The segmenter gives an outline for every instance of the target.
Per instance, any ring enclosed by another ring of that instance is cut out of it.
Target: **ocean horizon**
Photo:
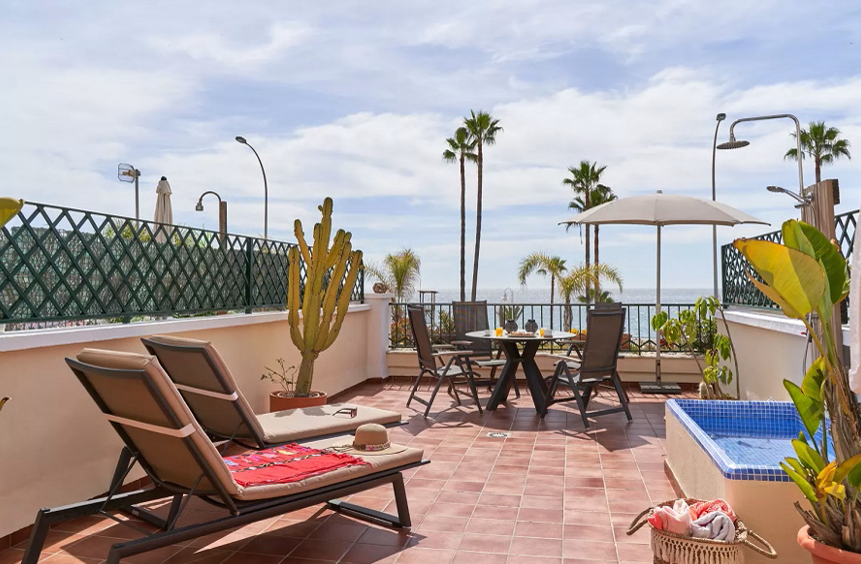
[[[477,300],[485,300],[491,303],[502,303],[504,296],[513,296],[514,303],[521,303],[550,304],[550,287],[534,288],[519,286],[504,288],[477,289]],[[699,297],[712,294],[712,288],[661,288],[661,303],[666,304],[693,304]],[[631,288],[620,292],[611,290],[611,295],[614,301],[633,304],[655,304],[656,288]],[[433,301],[437,303],[448,303],[459,300],[459,289],[437,289]],[[420,301],[419,290],[408,301]],[[553,303],[560,303],[563,299],[557,295]],[[423,301],[429,302],[431,297],[427,294]],[[467,288],[467,300],[471,289]]]

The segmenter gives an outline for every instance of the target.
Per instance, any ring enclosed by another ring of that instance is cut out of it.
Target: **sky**
[[[861,4],[839,0],[822,9],[815,2],[700,0],[543,0],[259,2],[60,2],[4,0],[0,26],[0,195],[129,216],[134,215],[134,189],[116,179],[117,163],[131,163],[141,170],[141,216],[153,215],[157,179],[167,175],[173,189],[174,223],[217,230],[217,206],[207,199],[204,212],[194,212],[199,194],[212,189],[228,201],[231,233],[263,234],[263,181],[256,158],[233,138],[243,134],[261,155],[269,179],[269,237],[293,241],[292,220],[301,218],[309,231],[323,197],[334,197],[334,226],[348,229],[368,261],[409,246],[421,257],[423,289],[448,289],[458,287],[460,177],[457,165],[443,162],[445,143],[471,109],[488,111],[504,129],[485,153],[484,206],[479,287],[515,287],[518,262],[533,250],[559,255],[571,266],[584,260],[582,235],[557,224],[573,214],[566,207],[573,194],[562,183],[568,168],[586,159],[607,167],[602,180],[620,197],[661,191],[709,198],[715,114],[726,112],[719,142],[726,140],[731,120],[759,114],[794,113],[803,123],[823,120],[861,147]],[[788,196],[766,192],[767,184],[798,188],[797,164],[782,157],[793,144],[791,120],[738,124],[735,136],[752,142],[746,149],[717,152],[717,198],[773,224],[719,228],[720,243],[775,228],[798,213]],[[663,233],[663,286],[669,288],[711,287],[711,227],[669,227]],[[605,226],[601,231],[601,259],[619,269],[627,288],[655,287],[655,233],[648,227]],[[859,208],[861,154],[825,168],[822,177],[841,181],[841,211]],[[475,224],[475,167],[467,167],[467,257],[471,265]],[[813,184],[813,164],[805,161],[804,184]],[[532,277],[529,288],[550,286],[539,276]]]

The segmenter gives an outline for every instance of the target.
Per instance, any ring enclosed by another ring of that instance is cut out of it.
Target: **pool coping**
[[[778,466],[754,465],[741,465],[730,459],[722,448],[718,445],[703,430],[685,411],[683,406],[692,402],[701,402],[709,400],[686,400],[670,399],[665,404],[667,412],[673,415],[690,434],[717,467],[725,478],[732,480],[777,482],[788,482],[792,479]],[[742,402],[742,403],[774,405],[788,403],[792,402]]]

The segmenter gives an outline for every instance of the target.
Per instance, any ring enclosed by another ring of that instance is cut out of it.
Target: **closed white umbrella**
[[[154,222],[169,225],[173,224],[172,215],[171,194],[172,192],[168,180],[163,175],[158,183],[156,191],[157,197],[155,212],[154,217]],[[166,238],[167,227],[160,229],[156,226],[158,230],[156,237],[156,241],[164,243]]]
[[[661,312],[661,227],[668,225],[724,225],[729,226],[745,223],[769,224],[730,206],[715,201],[681,195],[663,194],[660,190],[653,194],[628,197],[608,202],[585,211],[559,224],[585,224],[589,225],[616,224],[629,224],[652,225],[657,226],[657,251],[656,314]],[[666,393],[681,391],[677,384],[665,384],[661,383],[660,333],[658,331],[656,353],[656,382],[652,384],[641,384],[641,392]]]

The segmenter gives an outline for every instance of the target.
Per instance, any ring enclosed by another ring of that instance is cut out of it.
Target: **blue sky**
[[[260,153],[270,179],[270,237],[290,239],[292,219],[314,220],[317,205],[326,194],[335,198],[335,224],[353,231],[355,243],[373,260],[408,245],[423,259],[422,286],[436,289],[456,287],[459,227],[457,167],[440,160],[445,141],[470,109],[485,109],[501,120],[504,131],[486,154],[483,245],[479,285],[490,289],[514,285],[518,260],[535,249],[559,255],[571,264],[583,261],[583,243],[575,228],[568,232],[556,224],[567,217],[570,194],[561,184],[567,168],[586,158],[607,166],[604,181],[622,197],[657,190],[709,197],[714,114],[726,111],[729,120],[754,114],[794,113],[804,122],[824,119],[861,147],[861,10],[854,2],[836,1],[823,10],[813,3],[766,0],[754,3],[685,1],[475,0],[469,3],[440,1],[291,3],[185,2],[5,2],[0,31],[0,194],[131,216],[134,193],[115,179],[117,162],[131,162],[142,170],[142,210],[153,213],[157,178],[167,175],[173,187],[175,222],[216,228],[215,206],[196,214],[193,206],[202,191],[217,190],[229,203],[231,232],[262,234],[262,182],[254,155],[232,139],[244,134]],[[791,143],[789,120],[738,125],[737,134],[752,141],[747,149],[717,154],[718,198],[777,225],[796,214],[788,198],[765,192],[765,185],[797,186],[796,165],[781,158]],[[665,230],[664,287],[710,287],[710,227],[678,227]],[[602,228],[602,259],[618,267],[628,288],[654,286],[654,231],[645,227]],[[824,169],[842,185],[842,211],[859,207],[859,157]],[[468,172],[468,241],[474,228],[475,171]],[[762,226],[719,229],[721,242],[763,231]],[[536,276],[529,287],[549,285]],[[810,165],[804,180],[814,181]]]

